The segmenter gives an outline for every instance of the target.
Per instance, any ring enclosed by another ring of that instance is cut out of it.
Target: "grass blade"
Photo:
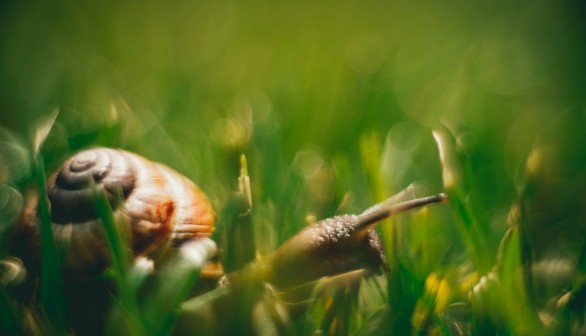
[[[41,295],[41,304],[56,331],[64,331],[66,327],[65,314],[66,305],[64,295],[61,261],[59,257],[53,235],[49,206],[49,202],[47,196],[44,162],[40,153],[36,153],[35,158],[35,163],[37,174],[37,182],[39,191],[38,206],[38,215],[40,219],[41,251],[41,275],[40,279]]]
[[[127,223],[117,223],[114,214],[104,190],[95,185],[91,185],[96,211],[101,219],[108,244],[111,258],[111,273],[115,281],[118,293],[118,298],[117,302],[122,313],[122,320],[115,322],[123,324],[117,328],[121,328],[131,335],[139,335],[144,333],[142,320],[136,299],[136,295],[137,289],[130,286],[129,278],[129,272],[131,261],[133,256],[129,247],[129,240],[123,237],[129,238],[129,233],[125,233],[122,228],[127,228]]]
[[[216,245],[210,238],[201,238],[196,240],[184,243],[170,261],[162,267],[155,280],[154,289],[150,294],[143,311],[145,329],[149,334],[158,335],[166,335],[170,333],[178,316],[178,312],[181,305],[187,298],[193,289],[199,278],[200,271],[203,267],[213,256],[216,252]]]
[[[433,131],[433,135],[437,143],[443,170],[443,181],[445,190],[449,196],[451,205],[457,219],[458,228],[468,250],[471,254],[477,268],[482,274],[486,274],[493,265],[493,261],[492,253],[494,250],[489,244],[488,236],[490,232],[485,217],[480,214],[477,204],[478,200],[473,197],[477,194],[471,193],[471,188],[467,182],[472,181],[468,173],[469,169],[465,164],[465,160],[460,156],[456,149],[456,144],[453,135],[444,127],[440,127]]]
[[[250,181],[247,166],[246,158],[243,154],[241,157],[241,173],[238,179],[239,185],[239,190],[233,198],[236,203],[235,213],[229,217],[227,222],[223,225],[223,239],[225,242],[223,246],[224,253],[223,262],[226,272],[231,272],[241,268],[253,261],[256,257],[256,253],[255,228],[252,213],[252,201]]]

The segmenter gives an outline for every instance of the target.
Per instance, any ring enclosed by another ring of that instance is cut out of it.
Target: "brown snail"
[[[108,266],[110,260],[108,248],[99,217],[94,207],[92,188],[100,188],[104,190],[118,223],[128,223],[131,234],[131,242],[134,255],[157,259],[171,246],[177,247],[191,241],[210,236],[214,229],[215,214],[207,197],[193,182],[168,167],[127,151],[107,148],[93,148],[79,153],[70,158],[47,180],[47,192],[51,210],[52,228],[57,246],[63,253],[63,267],[65,276],[72,279],[96,276]],[[386,267],[386,259],[379,236],[372,230],[372,225],[391,215],[411,208],[445,200],[445,195],[440,195],[398,203],[393,199],[377,204],[359,215],[344,215],[322,220],[298,233],[275,251],[251,266],[264,269],[261,273],[263,280],[281,287],[290,287],[325,276],[333,275],[362,268],[377,269]],[[39,220],[33,207],[24,217],[25,231],[31,236],[29,248],[37,259],[40,251],[38,234]],[[247,272],[236,272],[236,277]]]
[[[47,193],[51,211],[52,227],[56,244],[63,256],[63,269],[65,277],[74,279],[94,276],[102,272],[109,264],[110,260],[107,242],[94,206],[94,198],[91,188],[95,187],[104,190],[113,211],[117,223],[128,223],[130,229],[132,250],[135,256],[144,256],[155,259],[170,246],[179,246],[188,241],[209,236],[214,229],[215,214],[209,201],[204,193],[190,180],[168,167],[148,160],[136,154],[125,151],[106,148],[95,148],[80,152],[69,159],[47,180]],[[24,217],[25,230],[30,234],[30,249],[35,259],[40,251],[38,233],[39,221],[34,207]]]
[[[195,184],[168,167],[127,151],[103,148],[95,148],[78,153],[64,163],[60,169],[47,180],[47,190],[54,238],[62,257],[63,274],[68,279],[91,279],[106,269],[110,263],[109,250],[99,217],[94,207],[95,189],[104,190],[118,225],[127,225],[131,234],[130,244],[134,255],[158,260],[177,247],[184,252],[195,251],[193,242],[202,242],[201,246],[214,244],[209,238],[214,229],[215,214],[206,196]],[[205,321],[215,326],[211,330],[221,330],[229,325],[211,318],[207,310],[212,308],[215,317],[240,315],[253,307],[257,299],[265,293],[263,289],[266,284],[282,293],[293,292],[291,296],[281,295],[284,300],[297,300],[306,293],[295,290],[326,277],[333,277],[359,271],[361,277],[388,267],[380,238],[372,229],[377,222],[396,213],[431,203],[445,201],[445,194],[416,199],[400,203],[393,198],[378,204],[359,215],[341,215],[320,221],[302,230],[273,252],[227,275],[221,283],[228,291],[202,313],[201,308],[191,309],[188,302],[181,309],[177,331],[181,332],[181,325],[186,321],[189,331],[194,321]],[[24,216],[20,230],[25,234],[24,249],[33,261],[40,262],[39,218],[33,206]],[[69,287],[70,307],[78,307],[88,301],[104,299],[92,286],[87,292],[99,294],[80,296],[75,284]],[[70,309],[71,321],[83,321],[74,329],[85,330],[99,327],[87,321],[97,320],[94,308],[86,319],[76,317],[81,310]],[[173,274],[177,279],[188,273],[198,261],[189,260],[185,263],[172,264]],[[193,253],[179,253],[188,259]]]

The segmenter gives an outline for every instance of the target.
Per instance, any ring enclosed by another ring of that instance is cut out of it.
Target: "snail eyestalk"
[[[415,199],[407,201],[386,206],[378,207],[377,206],[367,209],[366,211],[359,215],[358,225],[354,229],[361,230],[369,228],[380,221],[398,213],[430,204],[435,203],[446,203],[448,199],[447,193],[438,193],[437,195]]]

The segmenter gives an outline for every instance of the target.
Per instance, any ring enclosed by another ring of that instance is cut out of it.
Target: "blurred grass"
[[[169,165],[200,184],[225,222],[231,221],[233,193],[237,189],[241,154],[247,156],[254,210],[249,218],[254,226],[257,253],[266,254],[310,222],[338,213],[357,212],[419,180],[433,192],[445,190],[451,196],[450,206],[434,207],[394,218],[380,227],[392,273],[364,283],[359,294],[331,294],[340,304],[327,309],[325,299],[317,302],[292,330],[307,333],[342,316],[351,321],[340,334],[364,333],[481,334],[523,334],[530,330],[584,332],[584,304],[577,304],[583,292],[586,237],[586,153],[585,128],[586,56],[584,4],[577,1],[428,2],[410,5],[398,2],[364,1],[278,3],[225,1],[204,2],[106,1],[94,4],[62,0],[27,3],[7,1],[0,2],[0,182],[3,186],[0,219],[14,218],[23,202],[11,189],[27,193],[42,176],[41,161],[50,172],[74,151],[94,144],[123,147]],[[34,127],[57,108],[61,111],[42,148],[42,159],[31,160]],[[2,219],[0,242],[9,241],[12,226]],[[2,295],[2,308],[13,296]],[[452,153],[440,161],[440,151]],[[8,325],[14,319],[3,313]]]
[[[46,315],[47,319],[51,321],[52,330],[49,332],[61,333],[67,328],[65,314],[66,304],[64,296],[63,283],[61,272],[61,262],[53,236],[50,209],[50,205],[47,196],[46,180],[43,160],[39,152],[35,154],[35,170],[37,174],[39,191],[38,214],[40,219],[41,251],[43,258],[40,281],[40,299],[43,311]]]

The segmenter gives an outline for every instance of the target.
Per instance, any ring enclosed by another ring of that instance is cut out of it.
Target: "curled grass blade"
[[[233,197],[235,204],[234,213],[227,217],[223,227],[224,231],[223,235],[225,243],[223,245],[224,254],[223,261],[226,272],[230,272],[243,267],[254,260],[256,256],[256,249],[255,228],[252,213],[252,197],[250,179],[248,175],[248,171],[246,157],[242,154],[241,161],[240,175],[238,179],[238,192]]]
[[[453,212],[456,216],[459,232],[465,244],[473,259],[477,269],[483,274],[487,273],[493,265],[492,249],[488,241],[489,233],[488,224],[485,217],[481,214],[477,205],[479,201],[471,191],[469,169],[466,165],[465,159],[457,152],[456,145],[454,137],[448,129],[444,127],[439,127],[433,131],[433,135],[437,143],[439,150],[440,159],[442,163],[443,182],[445,190],[449,196]]]

